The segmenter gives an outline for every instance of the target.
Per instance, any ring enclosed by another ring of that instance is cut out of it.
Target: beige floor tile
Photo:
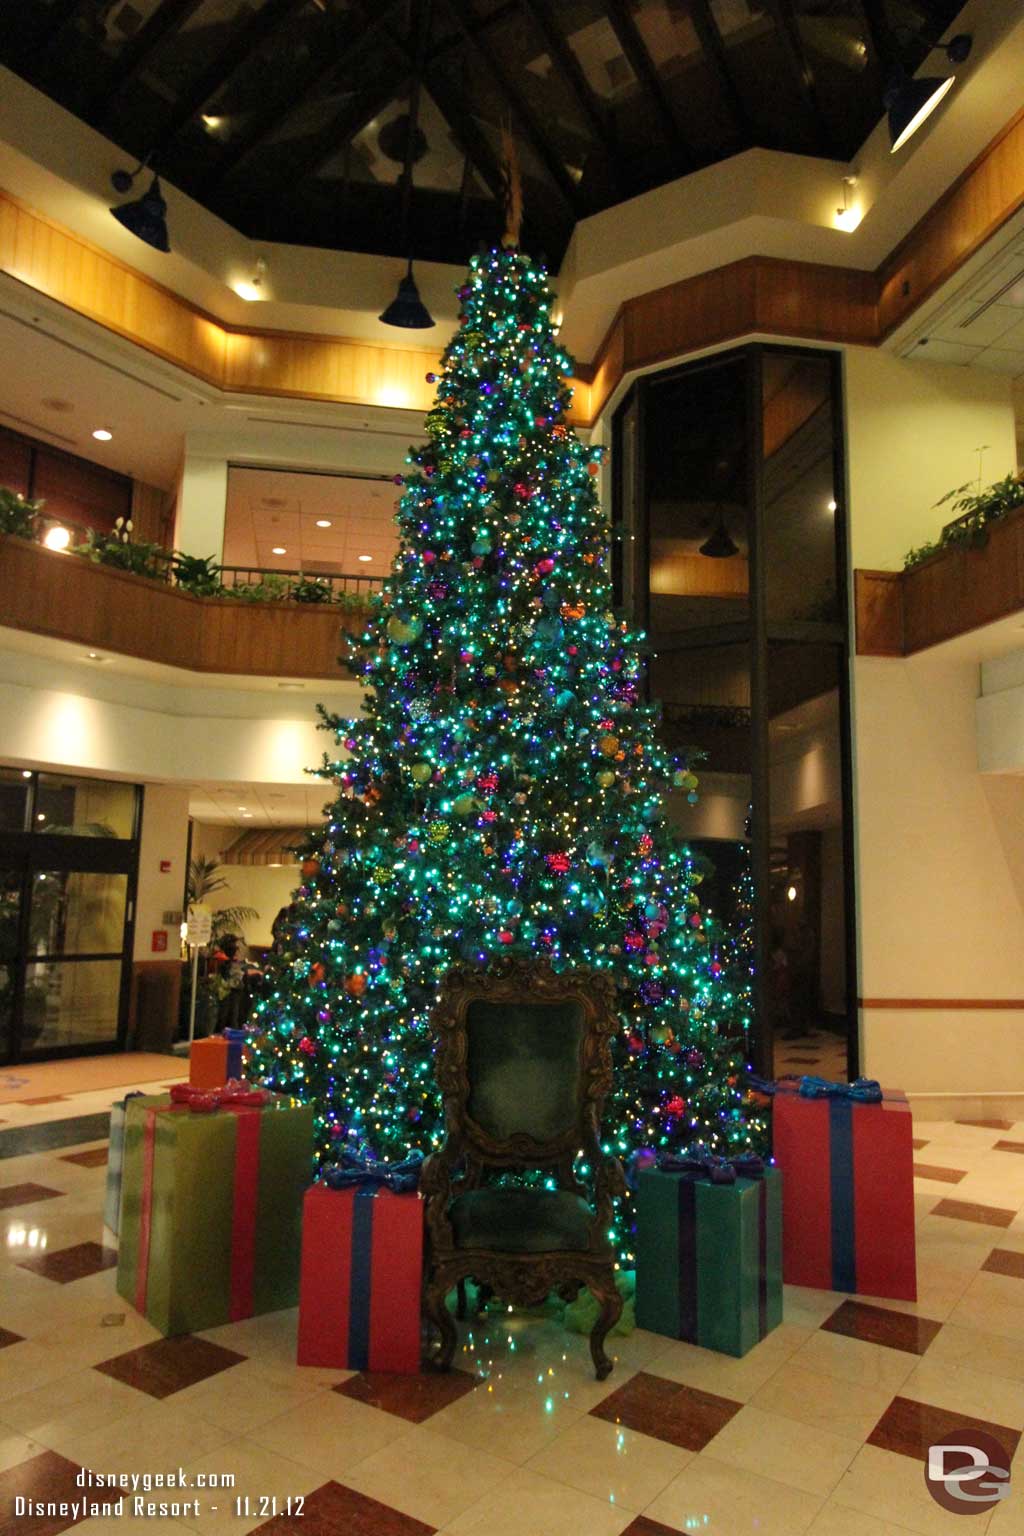
[[[927,1362],[937,1365],[966,1366],[971,1369],[1019,1383],[1024,1383],[1024,1343],[1018,1338],[981,1330],[950,1322],[943,1327],[930,1346],[924,1358]]]
[[[617,1536],[632,1520],[632,1514],[528,1470],[518,1467],[501,1487],[499,1501],[486,1496],[442,1528],[447,1536]]]
[[[283,1380],[283,1373],[266,1370],[260,1360],[249,1359],[227,1371],[220,1372],[175,1394],[174,1401],[181,1408],[191,1410],[209,1422],[243,1435],[257,1426],[291,1411],[314,1396],[323,1396],[327,1389],[315,1380],[305,1379],[297,1367],[292,1367],[290,1383]]]
[[[900,1395],[921,1402],[962,1412],[967,1416],[1020,1430],[1024,1429],[1024,1394],[1019,1383],[975,1368],[973,1364],[953,1365],[947,1360],[932,1359],[929,1353],[923,1358],[900,1389]]]
[[[965,1518],[943,1510],[926,1490],[921,1461],[872,1446],[864,1446],[840,1482],[832,1497],[833,1504],[875,1516],[881,1511],[896,1525],[927,1536],[963,1536]],[[991,1514],[983,1512],[971,1517],[969,1532],[985,1533]]]
[[[895,1394],[912,1370],[918,1357],[905,1352],[821,1330],[812,1335],[793,1356],[793,1363],[807,1370],[866,1387],[886,1388]]]
[[[177,1407],[171,1399],[164,1401],[148,1400],[140,1393],[140,1405],[136,1411],[111,1423],[91,1429],[66,1429],[54,1435],[54,1449],[70,1459],[97,1470],[138,1472],[185,1464],[225,1444],[234,1437],[219,1427],[206,1422],[193,1412]]]
[[[296,1362],[297,1340],[297,1307],[280,1312],[265,1314],[205,1331],[199,1336],[252,1358],[265,1371],[289,1385],[296,1381],[310,1382],[318,1386],[336,1385],[349,1378],[353,1372],[340,1368],[298,1367]]]
[[[983,1272],[976,1275],[950,1315],[950,1322],[1024,1341],[1024,1284],[1018,1279],[997,1274]],[[992,1247],[998,1246],[998,1241],[994,1241]]]
[[[796,1286],[784,1285],[783,1315],[785,1323],[812,1329],[818,1328],[847,1298],[847,1294]]]
[[[67,1374],[67,1367],[58,1353],[28,1338],[3,1349],[0,1373],[0,1403],[5,1405],[6,1401],[23,1393],[59,1380]]]
[[[490,1499],[495,1509],[504,1501],[504,1486],[516,1470],[512,1462],[441,1436],[426,1424],[409,1429],[405,1435],[365,1459],[345,1474],[343,1481],[348,1486],[421,1521],[440,1528],[483,1499]]]
[[[738,1359],[682,1342],[672,1343],[664,1353],[654,1357],[645,1369],[651,1373],[740,1402],[746,1402],[775,1371],[813,1336],[811,1329],[784,1322],[743,1357]]]
[[[703,1455],[786,1484],[810,1494],[828,1495],[861,1447],[860,1440],[770,1413],[747,1403],[704,1448]]]
[[[431,1430],[467,1445],[497,1455],[518,1465],[523,1464],[584,1414],[589,1405],[578,1404],[573,1395],[539,1398],[530,1391],[507,1382],[487,1383],[436,1414],[430,1420]]]
[[[791,1358],[751,1398],[752,1405],[768,1413],[783,1416],[808,1426],[819,1427],[839,1436],[850,1437],[862,1444],[892,1400],[893,1391],[885,1386],[868,1386],[808,1370]]]
[[[232,1532],[243,1533],[264,1524],[273,1512],[260,1506],[260,1499],[277,1499],[280,1512],[284,1499],[308,1494],[323,1483],[321,1474],[292,1460],[275,1455],[243,1438],[187,1464],[184,1469],[190,1478],[231,1475],[236,1479],[233,1487],[190,1490],[190,1496],[199,1499],[199,1513],[182,1516],[182,1523],[191,1529],[211,1534]],[[236,1513],[236,1499],[249,1499],[248,1513]],[[303,1529],[296,1517],[296,1530]]]
[[[914,1202],[915,1214],[915,1223],[918,1224],[928,1215],[943,1196],[938,1193],[935,1184],[929,1184],[929,1189],[936,1190],[936,1193],[924,1193],[915,1180]],[[949,1186],[944,1187],[948,1190]]]
[[[530,1459],[528,1468],[620,1507],[639,1511],[677,1475],[692,1458],[693,1453],[588,1415],[582,1417]]]
[[[680,1531],[700,1532],[702,1536],[799,1536],[807,1530],[824,1501],[821,1497],[703,1455],[698,1455],[644,1511],[646,1516]]]
[[[907,1528],[864,1513],[860,1510],[839,1505],[830,1500],[824,1507],[811,1525],[808,1536],[907,1536]]]
[[[244,1437],[281,1457],[294,1460],[323,1474],[324,1478],[342,1479],[345,1472],[367,1457],[408,1432],[408,1423],[400,1418],[334,1393],[320,1393],[280,1416],[254,1428]]]
[[[24,1435],[12,1425],[0,1424],[0,1472],[5,1472],[47,1449],[43,1444]]]
[[[65,1435],[96,1430],[138,1410],[146,1401],[135,1389],[91,1369],[86,1369],[66,1375],[55,1381],[7,1400],[3,1407],[6,1422],[47,1446],[56,1449]]]

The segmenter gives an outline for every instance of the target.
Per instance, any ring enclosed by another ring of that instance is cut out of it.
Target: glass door
[[[22,1059],[53,1051],[117,1044],[121,1006],[122,963],[128,914],[128,873],[51,867],[31,870],[29,886],[28,933],[20,1036]]]

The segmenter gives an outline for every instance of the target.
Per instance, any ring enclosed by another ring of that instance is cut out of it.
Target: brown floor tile
[[[31,1500],[61,1503],[70,1503],[83,1499],[83,1491],[77,1487],[75,1480],[81,1469],[78,1465],[51,1451],[46,1451],[0,1473],[0,1536],[54,1536],[79,1522],[68,1516],[13,1516],[14,1498],[19,1495]]]
[[[214,1375],[244,1360],[246,1356],[190,1334],[157,1340],[98,1364],[95,1369],[156,1398],[163,1399],[184,1388]]]
[[[445,1373],[422,1372],[416,1375],[401,1375],[379,1372],[360,1372],[334,1388],[335,1392],[416,1423],[421,1423],[477,1387],[479,1379],[466,1372],[453,1370]]]
[[[959,1120],[954,1123],[965,1125],[991,1129],[1008,1130],[1013,1128],[1014,1122],[994,1118],[992,1119],[971,1119]]]
[[[913,1167],[914,1177],[952,1184],[958,1184],[966,1175],[966,1171],[914,1162]]]
[[[1008,1227],[1014,1219],[1015,1211],[990,1207],[972,1202],[943,1199],[933,1209],[931,1214],[981,1224],[986,1224],[998,1227]]]
[[[1024,1279],[1024,1253],[996,1248],[991,1251],[987,1258],[981,1266],[981,1270],[1011,1277]]]
[[[593,1416],[640,1432],[687,1450],[699,1452],[742,1407],[740,1403],[646,1373],[640,1372],[589,1411]]]
[[[1009,1152],[1024,1154],[1024,1142],[1020,1142],[1007,1140],[998,1140],[994,1146],[994,1150],[999,1150]]]
[[[929,1446],[945,1443],[951,1431],[976,1430],[992,1436],[1012,1457],[1021,1438],[1020,1431],[975,1418],[959,1410],[940,1408],[898,1396],[892,1401],[868,1438],[867,1444],[925,1461]]]
[[[21,1099],[19,1102],[24,1105],[34,1106],[50,1104],[56,1102],[63,1102],[67,1100],[67,1095],[56,1094],[37,1097]]]
[[[915,1138],[912,1141],[912,1146],[914,1150],[918,1150],[928,1145],[927,1140]]]
[[[95,1242],[84,1242],[64,1249],[46,1252],[19,1262],[18,1266],[61,1284],[65,1284],[117,1266],[117,1251]]]
[[[821,1325],[822,1329],[859,1340],[920,1355],[924,1353],[941,1328],[941,1322],[854,1300],[846,1300]]]
[[[365,1495],[334,1482],[329,1482],[306,1496],[301,1521],[302,1536],[432,1536],[436,1528],[397,1511]],[[270,1536],[294,1536],[298,1526],[295,1516],[279,1515],[255,1529]]]
[[[24,1337],[4,1328],[0,1327],[0,1349],[5,1348],[15,1343],[23,1340]]]
[[[676,1528],[669,1527],[644,1515],[638,1515],[621,1534],[621,1536],[681,1536]]]
[[[61,1160],[84,1167],[92,1167],[105,1165],[108,1161],[109,1148],[105,1147],[99,1147],[71,1154],[63,1155]]]
[[[0,1188],[0,1210],[63,1196],[65,1192],[32,1183],[24,1183]]]

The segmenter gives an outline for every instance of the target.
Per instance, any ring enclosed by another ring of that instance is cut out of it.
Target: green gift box
[[[290,1098],[228,1089],[211,1096],[180,1086],[172,1094],[141,1096],[128,1102],[126,1109],[117,1290],[164,1335],[192,1332],[298,1304],[302,1197],[311,1180],[313,1153],[313,1108]]]
[[[761,1177],[734,1177],[731,1182],[716,1182],[706,1173],[653,1168],[637,1174],[636,1305],[637,1326],[734,1356],[742,1356],[782,1321],[782,1176],[776,1168],[766,1168]]]

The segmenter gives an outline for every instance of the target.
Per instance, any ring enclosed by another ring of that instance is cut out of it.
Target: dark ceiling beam
[[[53,4],[48,7],[43,19],[43,33],[38,39],[31,58],[24,62],[34,75],[38,75],[56,52],[61,48],[73,24],[82,16],[95,9],[94,0],[53,0]]]
[[[883,71],[887,74],[899,61],[898,51],[889,27],[883,0],[860,0],[860,9],[863,15],[869,44]]]
[[[737,130],[743,141],[749,144],[754,142],[755,136],[750,117],[735,81],[728,56],[728,51],[708,0],[689,0],[690,17],[707,61],[717,80],[718,86],[732,117]]]
[[[466,108],[465,99],[428,63],[424,70],[423,83],[445,120],[458,147],[471,163],[500,207],[503,195],[503,187],[500,163],[486,136]]]
[[[168,35],[185,26],[204,0],[161,0],[148,19],[122,49],[110,71],[104,73],[101,86],[90,99],[84,115],[101,130],[112,118],[122,95]]]
[[[822,155],[830,155],[832,148],[832,136],[820,106],[813,73],[803,48],[796,16],[791,0],[764,0],[765,7],[773,22],[789,71],[808,110],[814,120],[817,136],[817,148]]]
[[[288,19],[305,5],[306,0],[268,0],[245,25],[241,26],[176,102],[170,115],[159,129],[152,152],[155,157],[166,149],[210,100],[217,96],[251,54]]]
[[[493,28],[519,10],[519,0],[504,0],[504,3],[498,5],[485,17],[479,18],[474,24],[473,31],[480,36],[484,36]],[[462,46],[464,38],[460,27],[438,38],[428,51],[428,62],[433,62]]]
[[[473,22],[476,18],[468,0],[447,0],[473,53],[494,82],[534,152],[545,167],[553,183],[571,210],[579,217],[585,212],[577,186],[539,120],[517,86],[491,50],[473,30]]]
[[[629,64],[641,87],[653,104],[664,137],[680,165],[693,167],[693,157],[686,143],[681,125],[626,0],[607,0],[606,7],[608,18]]]
[[[326,83],[344,67],[359,63],[366,51],[382,34],[390,17],[403,0],[378,0],[374,15],[350,36],[333,38],[333,44],[314,54],[297,78],[287,80],[284,93],[271,92],[264,107],[255,113],[245,130],[229,142],[226,152],[217,159],[201,182],[201,194],[206,196],[232,174],[238,165],[270,137],[318,88]]]
[[[580,110],[611,159],[617,155],[616,136],[608,113],[602,109],[570,44],[555,20],[554,7],[550,0],[519,0],[533,20],[557,69],[569,87]]]
[[[357,137],[360,132],[391,102],[405,93],[409,86],[409,80],[402,76],[391,76],[360,92],[347,102],[304,150],[288,157],[279,175],[268,185],[260,181],[260,196],[272,196],[284,186],[298,187],[305,179],[314,175]]]

